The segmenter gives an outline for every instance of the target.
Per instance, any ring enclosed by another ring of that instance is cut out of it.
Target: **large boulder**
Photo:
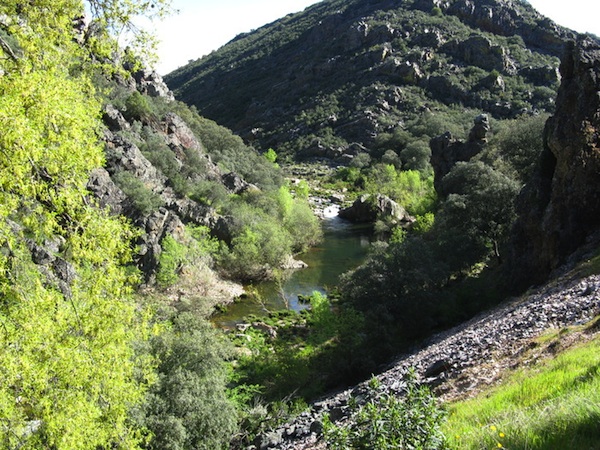
[[[522,190],[517,205],[519,216],[515,229],[512,245],[512,266],[511,276],[516,284],[523,287],[541,282],[590,236],[600,228],[600,44],[582,35],[567,46],[560,68],[562,80],[557,99],[556,113],[547,121],[544,136],[544,147],[536,174],[531,182]]]
[[[387,196],[379,194],[373,196],[366,194],[357,198],[350,207],[340,210],[339,217],[354,222],[363,223],[374,222],[378,219],[382,219],[389,220],[396,223],[401,226],[407,227],[414,222],[415,219],[407,213],[405,209]]]

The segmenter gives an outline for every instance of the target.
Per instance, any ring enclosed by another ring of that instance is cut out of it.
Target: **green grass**
[[[449,417],[443,429],[451,449],[489,449],[496,448],[519,449],[600,449],[600,337],[596,337],[589,342],[572,348],[560,354],[556,358],[544,360],[534,366],[514,372],[499,386],[470,400],[452,404],[449,408]]]

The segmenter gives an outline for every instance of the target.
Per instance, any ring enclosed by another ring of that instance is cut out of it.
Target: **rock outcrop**
[[[556,113],[547,122],[544,134],[544,147],[539,166],[533,180],[522,190],[518,203],[519,219],[515,227],[512,245],[513,263],[511,275],[513,282],[522,287],[541,282],[592,234],[600,228],[600,44],[588,38],[580,37],[577,41],[569,44],[565,52],[560,68],[562,80],[557,99]]]
[[[105,167],[94,170],[90,175],[87,187],[100,207],[109,209],[112,214],[127,216],[142,233],[136,243],[138,251],[135,256],[136,262],[143,274],[146,284],[150,285],[154,283],[162,251],[161,242],[167,236],[171,236],[181,243],[185,243],[185,224],[189,223],[208,227],[213,235],[227,242],[231,240],[230,224],[227,218],[219,215],[211,206],[201,203],[181,194],[166,175],[146,155],[141,149],[144,139],[121,111],[109,103],[104,109],[103,120],[107,128],[104,133],[106,162]],[[223,175],[219,168],[205,151],[201,143],[185,121],[176,114],[170,112],[161,117],[144,121],[160,149],[170,164],[174,164],[184,182],[191,186],[207,181],[217,184],[222,184],[225,190],[235,193],[258,188],[235,174]],[[158,74],[150,71],[137,71],[131,78],[120,83],[130,94],[136,91],[146,95],[165,98],[167,102],[174,98]],[[126,173],[137,185],[137,195],[154,199],[153,207],[141,208],[134,195],[118,183],[118,176]],[[192,165],[195,170],[188,170]]]
[[[339,217],[354,222],[363,223],[374,222],[379,219],[389,221],[405,228],[410,226],[416,219],[409,215],[403,207],[385,195],[378,194],[375,196],[365,194],[356,199],[352,205],[339,211]]]
[[[474,118],[474,125],[471,130],[467,142],[453,138],[449,131],[440,136],[434,138],[430,140],[431,156],[430,161],[434,171],[434,185],[436,190],[439,194],[444,195],[441,182],[444,176],[449,173],[457,162],[464,162],[468,161],[482,151],[487,141],[487,133],[490,129],[488,115],[482,114]]]

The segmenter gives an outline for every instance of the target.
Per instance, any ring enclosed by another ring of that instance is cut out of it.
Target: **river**
[[[253,286],[248,286],[247,291],[255,291],[260,301],[250,296],[228,306],[226,312],[219,314],[212,319],[218,325],[222,327],[229,327],[251,314],[259,316],[264,315],[271,311],[286,309],[300,310],[308,306],[299,301],[299,295],[309,295],[314,291],[324,292],[338,284],[339,276],[361,264],[366,259],[372,235],[372,225],[359,225],[348,222],[337,216],[337,209],[333,208],[326,209],[322,220],[323,234],[323,241],[317,246],[312,248],[305,253],[296,256],[309,266],[303,269],[288,271],[280,284],[273,281],[260,282]]]

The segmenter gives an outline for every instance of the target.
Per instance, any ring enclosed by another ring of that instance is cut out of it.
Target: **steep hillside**
[[[165,79],[178,98],[197,107],[202,114],[229,127],[260,149],[274,148],[300,157],[323,156],[347,163],[359,152],[383,153],[381,135],[401,129],[410,132],[413,138],[431,138],[446,131],[432,120],[418,130],[415,124],[420,118],[459,112],[467,108],[489,113],[496,118],[508,118],[537,111],[552,111],[559,80],[557,66],[564,42],[574,37],[574,33],[541,16],[525,2],[502,0],[454,1],[408,0],[402,2],[325,0],[297,14],[290,15],[250,33],[241,35],[220,49],[169,74]],[[395,142],[392,149],[399,153],[407,143]]]
[[[582,326],[587,334],[597,334],[597,323],[592,323],[600,314],[599,238],[600,186],[598,179],[598,138],[600,127],[598,120],[600,84],[600,44],[582,36],[569,46],[561,62],[562,79],[555,113],[546,123],[544,149],[536,168],[537,173],[521,192],[509,266],[512,270],[505,284],[530,285],[544,281],[544,285],[517,298],[510,299],[458,326],[434,336],[419,344],[416,350],[400,357],[377,377],[384,391],[399,396],[406,392],[406,380],[410,368],[441,397],[468,396],[485,386],[496,382],[522,363],[522,356],[540,344],[534,339],[551,330],[567,335],[571,326]],[[349,421],[354,403],[368,399],[366,382],[355,387],[322,399],[293,421],[262,437],[262,448],[325,449],[322,436],[325,413],[332,421],[343,423]],[[577,424],[571,430],[555,426],[541,434],[568,439],[570,434],[597,436],[598,428],[579,430]],[[516,429],[522,424],[518,419],[501,414]],[[558,339],[544,351],[553,353],[562,343]],[[557,403],[541,403],[547,408],[557,408]],[[599,374],[594,370],[588,377],[596,380]],[[422,272],[427,272],[427,266],[415,266]],[[403,315],[409,314],[408,305],[404,305]],[[421,302],[418,306],[421,314],[425,305]],[[581,376],[574,385],[584,384]],[[380,430],[372,430],[371,437],[376,436]],[[372,309],[376,307],[373,302],[367,306]],[[439,291],[435,300],[441,302]],[[369,282],[362,276],[360,283]],[[357,426],[369,426],[367,421]],[[494,183],[487,177],[486,184]],[[483,424],[490,418],[482,417]],[[447,436],[450,443],[454,436]]]

